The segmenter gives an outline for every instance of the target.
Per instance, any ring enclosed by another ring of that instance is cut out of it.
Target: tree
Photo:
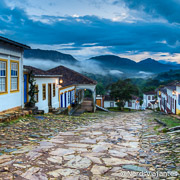
[[[29,75],[29,79],[30,89],[28,93],[28,94],[30,97],[29,105],[30,107],[35,106],[36,101],[35,98],[35,94],[39,92],[35,90],[37,89],[36,88],[35,85],[36,87],[35,79],[34,79],[32,71],[31,71]]]
[[[96,94],[99,95],[104,95],[105,93],[105,88],[101,82],[98,82],[97,86],[96,87]]]
[[[130,79],[125,79],[127,80],[120,80],[117,82],[112,84],[110,87],[111,92],[110,93],[111,97],[113,97],[117,102],[117,106],[121,109],[123,107],[124,107],[126,101],[128,101],[132,99],[132,95],[138,95],[139,91],[137,87],[137,86],[132,84]]]

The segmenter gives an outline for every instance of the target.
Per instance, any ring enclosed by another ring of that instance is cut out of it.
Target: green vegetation
[[[120,111],[119,107],[111,107],[106,109],[110,110],[108,111],[119,112],[134,112],[136,110],[132,110],[128,108],[124,108],[121,110]]]
[[[177,126],[180,126],[180,119],[176,118],[177,117],[173,117],[170,115],[164,115],[157,113],[152,113],[153,118],[156,118],[165,123],[167,126],[169,128]]]
[[[138,97],[142,97],[143,93],[149,91],[154,90],[160,86],[163,85],[165,85],[175,80],[180,80],[180,70],[169,70],[168,72],[160,73],[161,74],[156,74],[148,79],[140,78],[131,78],[131,82],[138,87],[139,91]],[[123,80],[127,78],[126,74],[120,78],[119,76],[119,78],[115,76],[108,74],[104,76],[105,75],[99,75],[95,74],[85,73],[85,75],[92,79],[96,80],[98,82],[97,89],[97,94],[103,95],[107,91],[107,87],[111,84],[118,81],[119,79]]]
[[[112,97],[118,102],[116,103],[119,108],[120,109],[124,107],[126,101],[128,101],[132,99],[132,95],[138,95],[139,91],[138,93],[138,88],[134,85],[132,84],[130,79],[125,79],[127,80],[120,80],[117,82],[112,84],[109,88],[111,91],[110,93],[111,97]]]

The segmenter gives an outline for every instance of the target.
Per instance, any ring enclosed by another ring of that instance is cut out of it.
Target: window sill
[[[8,92],[0,92],[0,95],[4,95],[9,93]]]
[[[19,92],[19,90],[11,90],[10,93],[15,93]]]

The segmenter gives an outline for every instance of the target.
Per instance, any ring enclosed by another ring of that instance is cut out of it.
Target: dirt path
[[[84,180],[89,179],[96,180],[111,179],[109,180],[118,179],[145,179],[141,176],[143,172],[155,171],[152,164],[144,160],[146,156],[143,157],[142,148],[141,133],[144,127],[143,122],[146,116],[146,112],[137,112],[135,113],[121,113],[114,116],[99,120],[87,126],[83,126],[73,130],[59,133],[59,135],[45,141],[41,141],[40,145],[35,147],[25,146],[19,150],[14,152],[9,155],[4,155],[0,156],[0,176],[3,180],[10,179],[49,180],[47,179],[57,180],[61,179],[66,180]],[[151,179],[151,177],[147,177],[146,179]]]

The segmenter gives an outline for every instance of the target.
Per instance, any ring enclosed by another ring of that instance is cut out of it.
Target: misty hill
[[[74,63],[78,61],[71,55],[67,54],[66,54],[56,51],[52,50],[48,50],[34,49],[28,49],[30,50],[25,50],[24,53],[24,58],[29,59],[29,58],[34,59],[53,60],[51,61],[58,62],[59,62],[63,60],[69,62]]]
[[[171,70],[167,72],[161,73],[156,76],[155,79],[158,79],[162,81],[173,80],[180,80],[180,69],[178,70]]]
[[[90,59],[98,61],[102,63],[103,63],[103,65],[110,67],[122,67],[122,68],[131,66],[132,67],[136,66],[138,64],[132,60],[126,58],[122,58],[114,55],[101,55],[103,56],[98,56],[90,58]]]
[[[140,68],[145,71],[156,72],[163,72],[167,71],[171,69],[177,69],[178,67],[173,65],[167,64],[163,64],[153,59],[149,58],[144,60],[143,60],[138,63],[137,63]]]
[[[126,58],[122,58],[117,56],[111,55],[102,55],[104,56],[100,56],[92,57],[91,59],[96,61],[100,63],[105,67],[108,68],[108,67],[110,68],[122,70],[122,69],[126,71],[145,71],[152,72],[156,73],[170,71],[168,70],[175,69],[179,69],[179,68],[178,64],[176,67],[175,65],[163,64],[157,61],[150,58],[143,60],[137,63],[134,61],[130,59]]]

